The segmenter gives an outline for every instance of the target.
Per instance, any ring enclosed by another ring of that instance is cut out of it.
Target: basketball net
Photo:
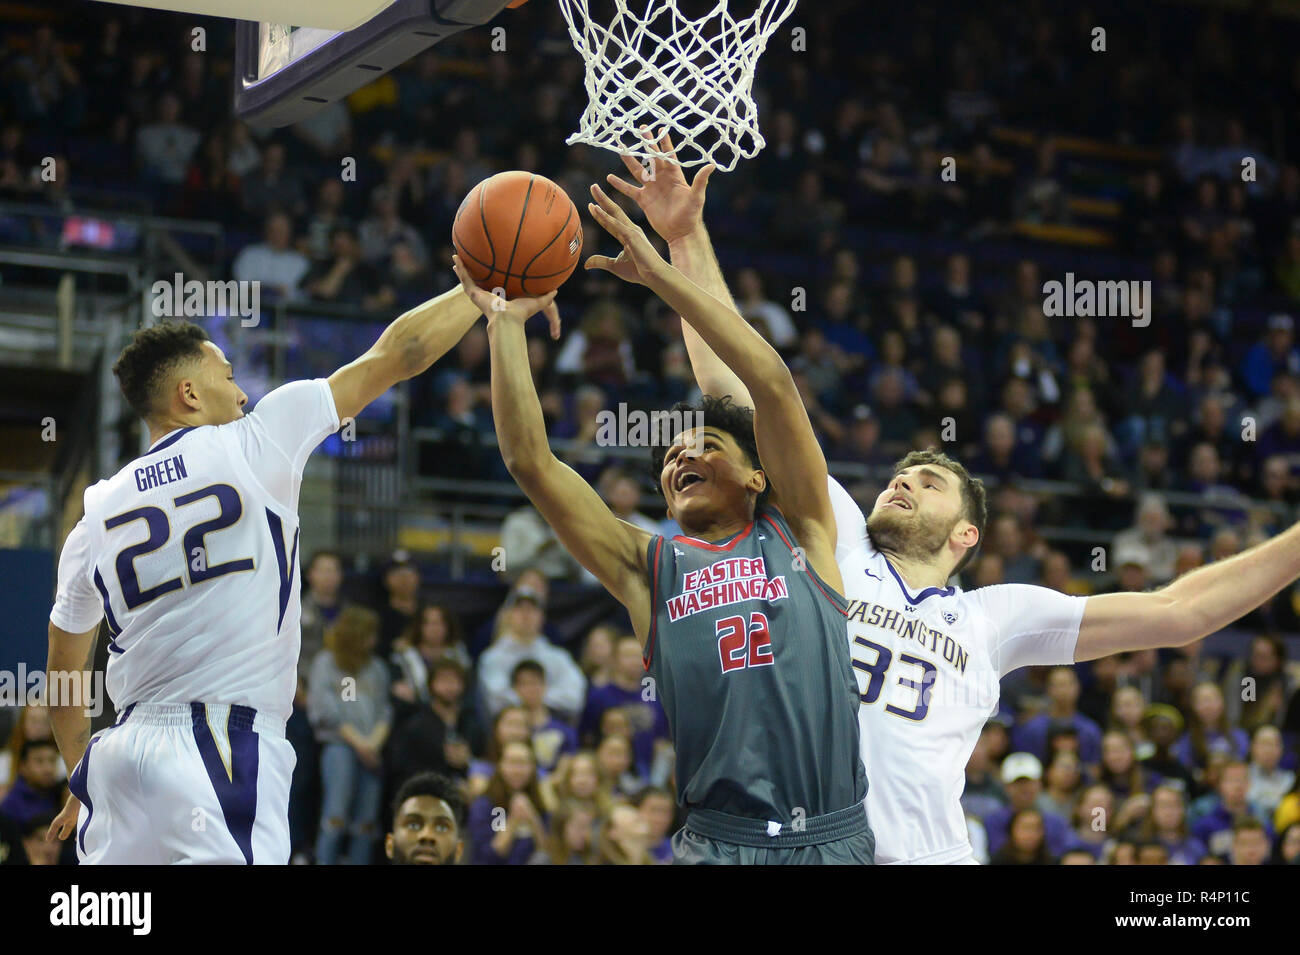
[[[765,145],[751,93],[756,65],[772,33],[792,12],[798,0],[759,0],[753,15],[737,21],[728,11],[728,0],[719,0],[708,14],[693,20],[677,9],[677,0],[613,0],[616,9],[608,25],[592,19],[588,0],[558,0],[574,45],[585,61],[585,86],[590,99],[576,132],[565,141],[569,144],[584,143],[639,158],[644,164],[655,158],[689,166],[714,163],[722,170],[732,170],[740,159],[754,157]],[[660,131],[671,130],[676,156],[658,149]],[[645,124],[656,134],[648,138],[638,131]],[[645,6],[640,14],[628,8],[632,1]]]

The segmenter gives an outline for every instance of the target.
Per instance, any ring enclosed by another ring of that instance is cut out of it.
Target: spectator
[[[1181,735],[1184,723],[1181,713],[1175,707],[1162,703],[1148,705],[1143,716],[1143,727],[1152,747],[1151,753],[1143,758],[1144,764],[1154,773],[1166,780],[1177,780],[1189,794],[1196,794],[1196,781],[1191,769],[1177,758],[1173,751]]]
[[[1211,752],[1220,751],[1233,760],[1245,759],[1249,749],[1249,738],[1244,731],[1230,726],[1227,720],[1222,691],[1215,683],[1206,682],[1197,685],[1192,691],[1191,698],[1192,711],[1187,732],[1174,749],[1174,753],[1183,764],[1194,770],[1205,768]]]
[[[506,745],[513,742],[529,743],[531,734],[526,715],[522,707],[516,705],[503,707],[494,720],[485,751],[486,759],[477,759],[471,762],[467,790],[470,797],[474,798],[483,793],[494,772]]]
[[[788,348],[796,343],[798,335],[797,330],[788,310],[765,296],[762,278],[758,270],[751,267],[745,267],[736,272],[735,293],[737,310],[752,324],[760,330],[768,341],[779,350]]]
[[[514,573],[528,569],[538,570],[547,578],[560,580],[573,579],[580,569],[576,561],[562,546],[554,532],[532,505],[527,504],[511,512],[502,523],[500,534],[501,546],[507,557],[507,567]]]
[[[966,781],[961,800],[961,804],[966,813],[982,819],[1006,804],[1006,796],[1000,782],[990,740],[995,731],[1006,732],[1002,727],[990,721],[986,723],[973,749],[966,768]]]
[[[377,265],[385,265],[389,262],[394,247],[400,243],[406,245],[422,263],[428,263],[428,251],[417,230],[399,217],[396,197],[389,187],[379,187],[372,195],[373,213],[362,222],[359,231],[360,248],[362,257],[365,262]]]
[[[467,832],[471,840],[473,862],[479,865],[525,865],[549,836],[542,813],[535,760],[530,746],[523,742],[511,742],[504,746],[495,771],[488,783],[486,792],[471,804],[468,815]]]
[[[1234,840],[1234,826],[1245,817],[1258,821],[1262,817],[1259,808],[1250,803],[1248,796],[1249,786],[1249,770],[1245,763],[1230,761],[1222,768],[1217,788],[1217,798],[1203,814],[1192,822],[1192,833],[1205,844],[1210,853],[1220,856],[1227,856],[1232,851]],[[1265,854],[1271,833],[1265,833]]]
[[[495,643],[479,658],[479,676],[483,702],[489,714],[494,714],[507,705],[518,705],[519,699],[510,685],[510,678],[516,665],[526,659],[535,661],[542,666],[547,676],[546,705],[565,719],[573,719],[580,713],[585,696],[586,679],[567,651],[555,646],[542,635],[544,612],[540,594],[531,587],[520,587],[513,592],[506,604],[502,629]]]
[[[331,235],[331,258],[316,264],[303,280],[303,288],[313,300],[351,304],[369,310],[375,309],[381,302],[379,295],[383,279],[378,270],[371,264],[363,261],[356,235],[348,226],[335,227]]]
[[[603,686],[592,686],[588,690],[579,728],[579,735],[590,744],[595,742],[604,713],[613,708],[622,708],[630,721],[637,762],[646,768],[652,762],[656,743],[669,739],[667,720],[651,681],[647,684],[640,640],[633,635],[623,635],[616,641],[610,682]]]
[[[463,674],[471,670],[472,663],[464,644],[464,637],[459,620],[445,604],[430,603],[421,605],[410,625],[394,642],[391,659],[394,673],[393,696],[406,704],[427,703],[429,699],[433,665],[445,658],[452,659],[459,664]]]
[[[316,657],[309,680],[308,713],[321,743],[322,801],[320,834],[316,846],[316,864],[333,865],[340,859],[343,840],[348,837],[347,862],[356,866],[370,863],[383,789],[381,753],[388,736],[392,716],[389,701],[389,677],[387,667],[375,653],[379,620],[374,612],[360,607],[346,607],[326,632],[325,647]]]
[[[649,853],[657,864],[666,864],[672,861],[672,850],[671,839],[673,831],[676,809],[675,801],[671,793],[665,789],[651,786],[643,790],[637,799],[637,806],[647,829]]]
[[[315,204],[304,221],[299,242],[299,250],[309,257],[313,265],[318,265],[331,259],[333,239],[336,231],[351,224],[344,212],[344,190],[342,181],[336,177],[329,177],[322,180],[318,188]]]
[[[32,819],[41,816],[55,817],[62,807],[64,785],[58,773],[59,749],[52,739],[28,739],[22,743],[17,764],[17,776],[4,799],[0,803],[0,814],[24,829]]]
[[[395,641],[412,627],[420,605],[419,598],[421,583],[419,568],[405,551],[397,551],[383,571],[381,580],[386,599],[379,612],[379,634],[378,653],[386,659],[391,655]]]
[[[611,733],[602,739],[596,749],[596,756],[602,784],[615,798],[634,798],[646,784],[646,780],[636,771],[631,741],[624,735]]]
[[[1263,865],[1268,861],[1271,847],[1271,835],[1263,824],[1259,820],[1251,818],[1243,818],[1234,823],[1232,830],[1232,838],[1229,859],[1231,865]]]
[[[285,147],[280,142],[272,141],[267,143],[262,152],[260,165],[244,176],[242,184],[243,210],[248,219],[254,221],[263,216],[268,209],[283,209],[287,215],[295,217],[301,214],[305,205],[305,194],[300,178],[286,167]]]
[[[1026,751],[1009,754],[1002,764],[1001,777],[1009,801],[1007,806],[997,809],[984,818],[990,852],[995,858],[1008,841],[1012,819],[1020,813],[1032,809],[1039,817],[1045,837],[1047,854],[1058,857],[1069,845],[1072,839],[1069,823],[1061,817],[1034,809],[1042,790],[1042,764],[1036,757]],[[1014,851],[1023,851],[1023,846]]]
[[[1050,758],[1044,779],[1045,784],[1034,806],[1044,812],[1065,819],[1069,818],[1077,801],[1083,781],[1080,762],[1076,753],[1066,750],[1054,752]]]
[[[1048,711],[1031,719],[1016,729],[1013,735],[1015,749],[1043,758],[1047,757],[1047,736],[1052,726],[1067,725],[1074,727],[1078,734],[1080,760],[1087,765],[1097,765],[1101,754],[1101,729],[1091,720],[1077,711],[1080,689],[1078,679],[1071,667],[1057,667],[1050,671],[1047,681]]]
[[[649,851],[650,841],[649,825],[635,806],[620,804],[613,808],[599,838],[599,851],[600,865],[651,865],[656,863]]]
[[[1140,758],[1152,749],[1143,729],[1142,720],[1146,706],[1146,702],[1141,691],[1137,687],[1129,685],[1113,689],[1109,729],[1124,734]]]
[[[1015,811],[1008,824],[1009,836],[1002,848],[994,853],[990,865],[1050,865],[1056,863],[1047,847],[1045,831],[1045,815],[1034,807]]]
[[[1111,731],[1102,736],[1102,753],[1099,775],[1099,781],[1106,785],[1122,800],[1131,801],[1138,807],[1144,806],[1149,792],[1157,783],[1149,772],[1137,761],[1134,746],[1127,734],[1117,731]],[[1137,808],[1131,813],[1139,816],[1145,813],[1145,808]],[[1121,816],[1129,815],[1121,808]]]
[[[1277,727],[1265,724],[1256,728],[1252,738],[1250,748],[1248,801],[1257,806],[1268,818],[1273,816],[1287,793],[1296,785],[1296,772],[1279,767],[1284,753],[1283,738]]]
[[[541,849],[529,860],[529,864],[542,865],[594,865],[600,863],[596,843],[598,817],[589,807],[581,803],[572,801],[561,804],[552,814],[545,847]]]
[[[41,813],[30,818],[22,829],[22,848],[30,865],[50,866],[59,864],[60,844],[47,838],[47,834],[56,816],[52,813]]]
[[[1171,517],[1162,497],[1155,494],[1145,494],[1139,501],[1134,525],[1116,534],[1113,545],[1113,552],[1117,554],[1139,547],[1144,550],[1147,558],[1145,566],[1152,582],[1159,584],[1165,583],[1173,578],[1178,546],[1166,535],[1172,524]]]
[[[393,830],[385,838],[385,854],[392,864],[456,865],[460,862],[464,849],[463,823],[464,805],[457,783],[445,776],[427,772],[410,777],[398,789],[392,806]]]
[[[136,134],[136,151],[142,174],[147,181],[177,187],[184,183],[189,166],[203,138],[199,131],[180,122],[180,101],[175,94],[169,92],[161,95],[158,101],[158,122],[141,127]]]
[[[263,293],[275,299],[292,300],[300,296],[300,284],[310,270],[310,264],[305,256],[291,247],[292,225],[288,214],[275,212],[266,217],[263,242],[246,246],[235,259],[232,268],[233,277],[239,281],[255,281],[261,284]]]
[[[334,551],[321,550],[314,553],[306,564],[304,576],[306,587],[301,599],[300,634],[301,638],[297,670],[297,684],[292,713],[286,725],[286,737],[294,747],[296,760],[290,791],[290,826],[293,857],[300,862],[306,862],[308,848],[315,844],[320,803],[320,746],[310,720],[308,707],[310,679],[314,662],[324,648],[326,630],[336,621],[342,609],[347,606],[340,592],[344,578],[342,557]]]
[[[659,524],[638,511],[638,506],[642,496],[641,489],[632,475],[616,466],[611,466],[601,476],[598,486],[602,498],[616,517],[652,534],[658,534]]]
[[[1248,659],[1231,662],[1225,671],[1222,683],[1226,721],[1248,732],[1265,725],[1280,725],[1286,717],[1286,703],[1296,689],[1286,670],[1286,649],[1283,640],[1272,634],[1259,634],[1251,639]]]
[[[544,805],[549,811],[567,802],[577,802],[582,804],[598,817],[606,815],[613,804],[613,791],[601,778],[600,767],[595,753],[590,750],[581,750],[571,756],[562,757],[554,773],[541,783],[540,788],[544,801]]]
[[[591,693],[608,685],[614,680],[614,662],[617,637],[614,628],[604,625],[598,625],[589,631],[584,641],[579,663],[582,671],[588,682],[588,701]]]
[[[1271,392],[1273,379],[1277,374],[1300,375],[1300,349],[1296,346],[1294,338],[1294,323],[1291,315],[1279,313],[1268,317],[1266,335],[1248,350],[1242,361],[1240,375],[1253,399],[1265,398]]]
[[[1295,865],[1300,864],[1300,824],[1293,823],[1284,830],[1280,831],[1274,842],[1273,855],[1271,859],[1272,864],[1281,865],[1286,864]]]
[[[1200,840],[1190,834],[1187,824],[1185,794],[1180,786],[1163,782],[1151,792],[1151,811],[1141,826],[1140,836],[1143,841],[1159,843],[1167,849],[1169,863],[1179,865],[1197,865],[1208,852]]]
[[[1094,784],[1085,788],[1081,794],[1072,817],[1074,842],[1088,851],[1099,861],[1103,860],[1114,846],[1109,825],[1114,813],[1115,805],[1114,797],[1109,788],[1101,784]]]
[[[563,755],[575,753],[578,747],[578,735],[572,727],[554,717],[544,701],[547,686],[545,669],[534,660],[524,659],[513,667],[511,675],[511,687],[519,701],[530,726],[530,738],[540,774],[545,775],[552,771]]]
[[[467,671],[453,656],[444,656],[431,664],[428,681],[429,697],[423,706],[413,712],[393,733],[388,759],[390,787],[425,771],[430,771],[462,780],[467,778],[473,753],[484,751],[482,734],[472,709],[464,703],[468,681]]]

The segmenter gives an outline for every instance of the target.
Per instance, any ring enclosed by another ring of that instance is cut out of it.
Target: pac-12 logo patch
[[[955,624],[958,618],[957,613],[950,611],[944,611],[942,614],[943,619],[950,625]]]

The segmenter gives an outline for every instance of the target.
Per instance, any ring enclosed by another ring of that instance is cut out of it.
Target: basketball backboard
[[[269,21],[239,22],[236,27],[236,73],[235,112],[242,120],[260,126],[284,126],[300,121],[327,104],[340,99],[449,36],[488,22],[507,6],[519,5],[520,0],[393,0],[354,29],[340,30]]]

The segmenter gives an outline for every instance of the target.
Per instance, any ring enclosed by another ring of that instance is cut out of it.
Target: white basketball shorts
[[[70,790],[81,802],[76,835],[78,859],[83,864],[287,864],[290,853],[288,805],[291,778],[296,759],[292,746],[284,737],[283,723],[245,706],[202,704],[140,704],[128,705],[115,725],[95,734],[69,780]]]

